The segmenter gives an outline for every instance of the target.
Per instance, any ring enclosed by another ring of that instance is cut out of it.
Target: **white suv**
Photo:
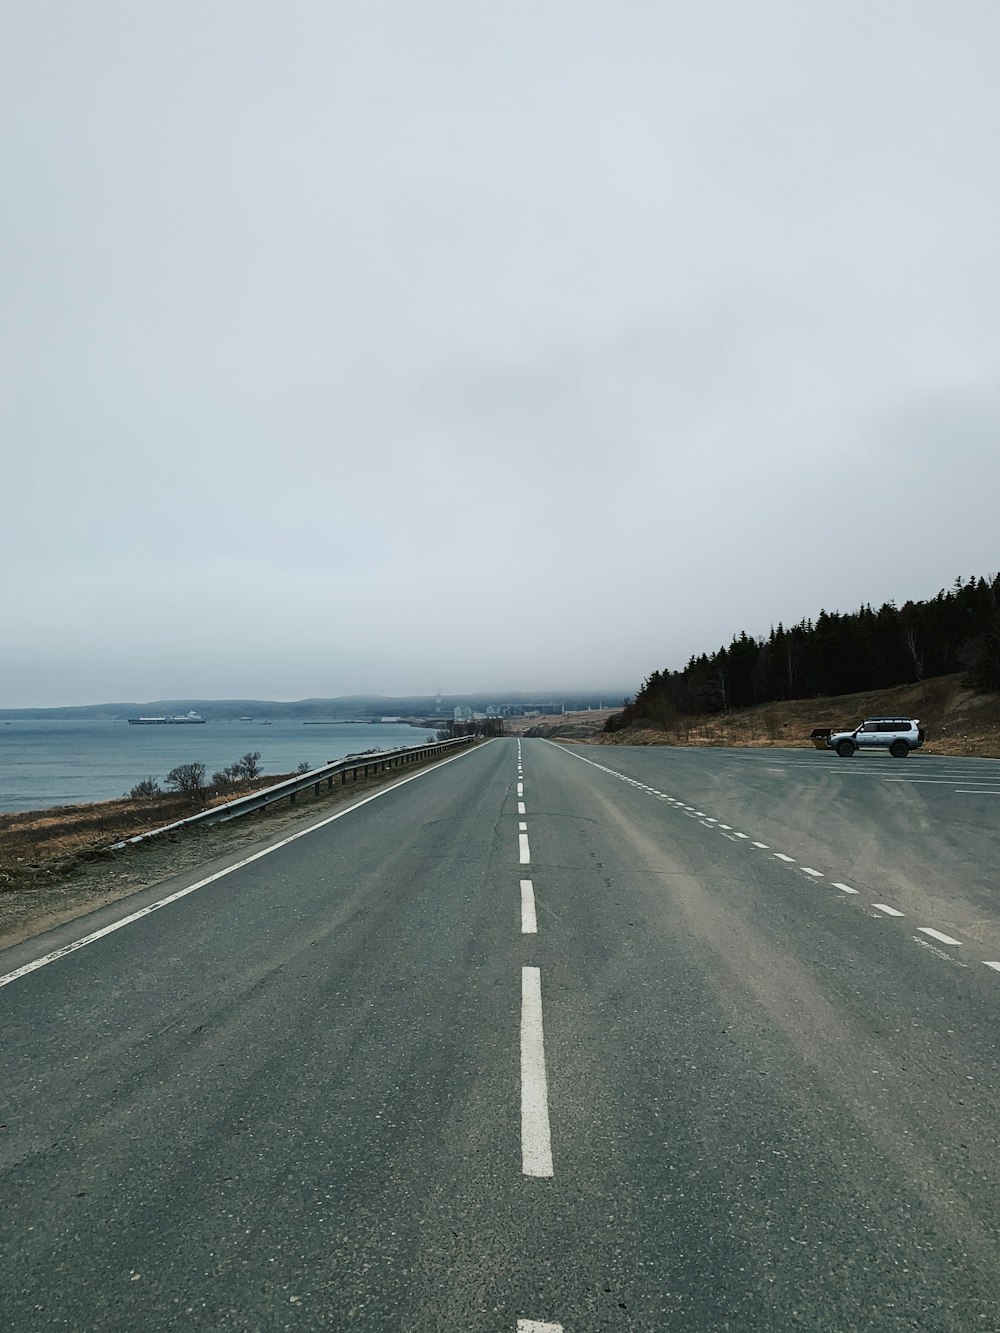
[[[840,757],[852,757],[858,749],[887,749],[894,758],[906,758],[911,750],[921,747],[924,741],[925,734],[917,719],[901,718],[869,718],[852,731],[832,731],[828,738],[827,747],[835,750]]]

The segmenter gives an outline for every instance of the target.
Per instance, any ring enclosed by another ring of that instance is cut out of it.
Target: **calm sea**
[[[221,721],[192,726],[129,726],[126,721],[0,721],[0,812],[41,809],[51,806],[120,798],[142,779],[150,775],[163,785],[168,771],[180,764],[199,761],[205,764],[209,776],[233,763],[248,751],[260,751],[263,774],[288,774],[304,761],[310,768],[370,749],[394,749],[423,743],[430,732],[399,724],[306,724],[301,719],[260,722]]]

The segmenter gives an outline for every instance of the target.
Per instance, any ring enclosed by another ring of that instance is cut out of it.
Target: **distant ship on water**
[[[143,716],[127,719],[129,725],[182,725],[205,724],[206,720],[193,710],[184,715],[168,716]]]

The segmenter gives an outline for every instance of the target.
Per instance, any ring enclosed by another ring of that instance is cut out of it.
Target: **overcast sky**
[[[730,639],[827,610],[933,595],[957,576],[1000,568],[1000,5],[994,0],[815,2],[676,0],[425,0],[35,1],[7,8],[2,47],[2,468],[0,707],[133,699],[637,686],[644,676]]]

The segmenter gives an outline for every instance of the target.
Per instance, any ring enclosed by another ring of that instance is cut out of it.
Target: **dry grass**
[[[53,807],[39,811],[18,812],[0,815],[0,891],[27,888],[70,874],[83,864],[110,857],[109,844],[173,823],[205,808],[203,804],[185,795],[167,794],[157,798],[140,800],[126,799],[88,804]],[[270,775],[240,787],[240,794],[281,781],[280,777]],[[231,794],[215,797],[208,805],[218,804],[233,798]]]

